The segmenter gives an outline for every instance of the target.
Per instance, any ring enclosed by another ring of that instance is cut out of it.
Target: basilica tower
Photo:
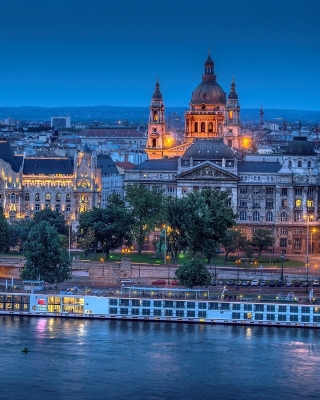
[[[148,155],[149,159],[159,159],[163,157],[163,151],[165,146],[166,124],[165,125],[164,105],[161,92],[160,91],[160,87],[158,79],[155,86],[155,91],[152,97],[150,108],[148,127],[148,138],[146,151]]]
[[[240,129],[240,106],[238,100],[238,96],[235,90],[235,83],[233,78],[231,85],[231,89],[227,99],[226,108],[225,120],[224,129],[224,136],[226,144],[230,147],[236,148],[240,147],[239,139]]]

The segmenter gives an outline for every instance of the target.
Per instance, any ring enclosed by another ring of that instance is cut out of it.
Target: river
[[[239,400],[276,399],[314,399],[319,397],[318,381],[320,374],[320,330],[288,328],[227,326],[155,322],[93,320],[0,316],[1,340],[1,376],[0,399],[29,399],[86,399],[90,400],[113,399],[233,399]],[[29,349],[28,354],[20,351],[25,347]]]

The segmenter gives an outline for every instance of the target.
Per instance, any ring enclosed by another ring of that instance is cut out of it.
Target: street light
[[[166,247],[167,249],[166,242],[166,231],[167,227],[165,225],[164,228],[164,263],[166,266]]]
[[[282,251],[281,256],[281,282],[283,282],[284,278],[283,274],[284,260],[284,255]]]
[[[239,258],[237,261],[236,259],[237,269],[237,289],[238,291],[239,281],[239,266],[241,262],[241,261]]]
[[[69,261],[71,258],[71,219],[69,222]]]

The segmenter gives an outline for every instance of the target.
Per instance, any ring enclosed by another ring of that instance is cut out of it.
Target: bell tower
[[[146,151],[148,155],[149,159],[159,159],[163,158],[163,151],[165,146],[166,124],[165,125],[164,105],[161,92],[159,83],[158,78],[155,87],[155,91],[152,97],[150,108],[148,127],[148,139],[147,144]]]
[[[240,128],[240,106],[238,100],[238,96],[235,90],[235,83],[233,78],[231,85],[231,89],[229,94],[227,98],[225,119],[224,130],[224,136],[225,142],[229,147],[236,148],[240,146],[239,140]]]

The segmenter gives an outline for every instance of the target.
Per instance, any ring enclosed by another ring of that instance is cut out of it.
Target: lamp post
[[[283,273],[284,259],[284,255],[282,251],[281,256],[281,281],[282,283],[284,278]]]
[[[239,266],[241,262],[241,261],[239,258],[237,261],[236,259],[237,269],[237,289],[238,291],[239,281]]]
[[[167,249],[166,240],[166,231],[167,227],[165,225],[164,230],[164,263],[166,266],[166,247]]]
[[[311,216],[310,217],[307,213],[306,217],[307,227],[306,244],[306,265],[305,263],[306,269],[306,275],[307,283],[309,278],[308,276],[309,260],[309,224]],[[307,292],[307,285],[306,287],[306,294]]]
[[[69,250],[68,248],[69,252],[69,261],[71,258],[71,219],[69,222],[69,240],[68,245],[69,243]]]

